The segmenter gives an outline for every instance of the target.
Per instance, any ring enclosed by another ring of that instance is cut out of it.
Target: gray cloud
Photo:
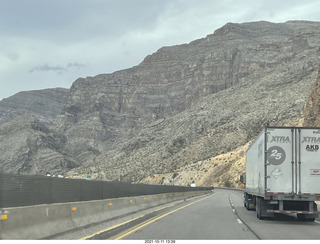
[[[69,64],[65,67],[68,69],[69,68],[77,68],[78,69],[87,67],[88,66],[84,64],[74,63],[67,63]]]
[[[53,71],[62,72],[60,71],[65,71],[65,68],[60,66],[50,66],[47,64],[40,66],[36,66],[34,67],[30,70],[29,71],[30,73],[35,72],[40,72]]]
[[[59,86],[70,87],[73,81],[80,77],[93,76],[102,73],[108,73],[138,65],[147,56],[163,46],[168,46],[191,42],[196,39],[202,38],[229,22],[239,23],[263,20],[273,22],[282,22],[301,19],[319,21],[320,0],[303,1],[299,0],[195,0],[56,0],[1,0],[0,17],[0,99],[19,91],[33,89],[40,89]],[[78,62],[69,62],[74,59]]]
[[[61,73],[66,72],[70,69],[75,68],[79,69],[82,68],[87,67],[86,65],[77,63],[68,63],[67,65],[63,67],[64,66],[51,66],[47,64],[42,65],[40,66],[36,66],[29,70],[30,73],[37,72],[46,72],[53,71],[58,73],[59,74],[63,74]]]
[[[166,8],[170,0],[134,0],[106,0],[102,1],[98,0],[70,0],[66,1],[62,0],[30,0],[26,1],[22,0],[2,0],[0,11],[0,29],[6,33],[14,36],[35,37],[41,39],[49,39],[53,41],[61,43],[85,40],[89,38],[103,36],[109,38],[113,38],[133,29],[140,28],[153,28],[161,14]]]

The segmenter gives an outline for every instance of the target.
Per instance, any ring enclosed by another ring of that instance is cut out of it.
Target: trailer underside
[[[257,214],[257,218],[261,219],[270,218],[274,218],[276,214],[296,214],[299,220],[314,221],[318,217],[320,213],[317,208],[317,204],[313,201],[306,201],[300,200],[302,201],[284,200],[267,200],[260,196],[257,196],[245,193],[244,198],[244,205],[247,210],[255,210]]]

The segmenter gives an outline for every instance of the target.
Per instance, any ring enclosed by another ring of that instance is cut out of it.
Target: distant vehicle
[[[194,183],[190,184],[190,187],[196,187],[196,185],[197,184]]]
[[[47,172],[46,175],[46,176],[51,177],[65,178],[65,176],[64,175],[60,175],[60,174],[56,176],[57,175],[51,175],[51,174]]]
[[[274,217],[275,214],[297,214],[298,219],[313,221],[318,217],[319,213],[315,201],[319,201],[320,197],[320,128],[284,127],[269,127],[264,129],[250,146],[247,151],[246,156],[246,177],[241,176],[239,180],[245,184],[244,201],[244,205],[247,210],[256,210],[257,218],[262,219],[266,217]]]

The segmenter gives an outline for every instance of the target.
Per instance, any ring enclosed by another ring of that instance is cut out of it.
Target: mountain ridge
[[[139,65],[112,73],[77,79],[69,89],[60,113],[46,122],[39,120],[35,122],[43,131],[33,131],[37,135],[47,139],[40,145],[48,155],[45,168],[74,177],[85,178],[88,174],[94,179],[113,180],[119,178],[127,182],[139,182],[152,181],[152,176],[167,174],[157,183],[186,184],[193,180],[178,181],[180,175],[193,165],[206,165],[211,159],[232,151],[247,144],[266,125],[284,125],[300,123],[313,84],[316,80],[320,58],[320,22],[290,21],[279,24],[261,21],[241,24],[228,23],[205,37],[186,44],[164,47],[146,57]],[[0,158],[0,165],[8,161],[10,154],[10,143],[1,152],[5,155]],[[37,157],[21,155],[20,160],[24,161],[29,160],[29,165],[35,165]],[[15,172],[23,165],[14,161]],[[51,152],[54,144],[58,144],[53,157]],[[45,171],[39,165],[36,171],[41,174]],[[20,170],[21,173],[34,173],[34,171]],[[31,148],[26,141],[22,148]],[[51,137],[59,139],[49,144]],[[10,135],[6,135],[2,140],[10,139]]]

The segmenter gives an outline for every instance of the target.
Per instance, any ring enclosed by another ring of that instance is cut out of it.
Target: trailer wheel
[[[307,215],[301,214],[297,214],[297,217],[299,221],[314,222],[315,221],[315,217],[312,216],[308,217]]]
[[[245,208],[248,210],[247,205],[247,201],[248,203],[247,199],[247,195],[245,191],[244,194],[244,199],[243,203]]]
[[[307,218],[306,221],[310,222],[314,222],[315,220],[315,218]]]
[[[245,195],[244,206],[245,208],[250,211],[251,210],[255,210],[255,197],[251,195],[247,194]]]
[[[263,219],[262,215],[261,206],[261,199],[262,198],[258,197],[256,199],[256,211],[257,217],[260,221],[261,220]]]

